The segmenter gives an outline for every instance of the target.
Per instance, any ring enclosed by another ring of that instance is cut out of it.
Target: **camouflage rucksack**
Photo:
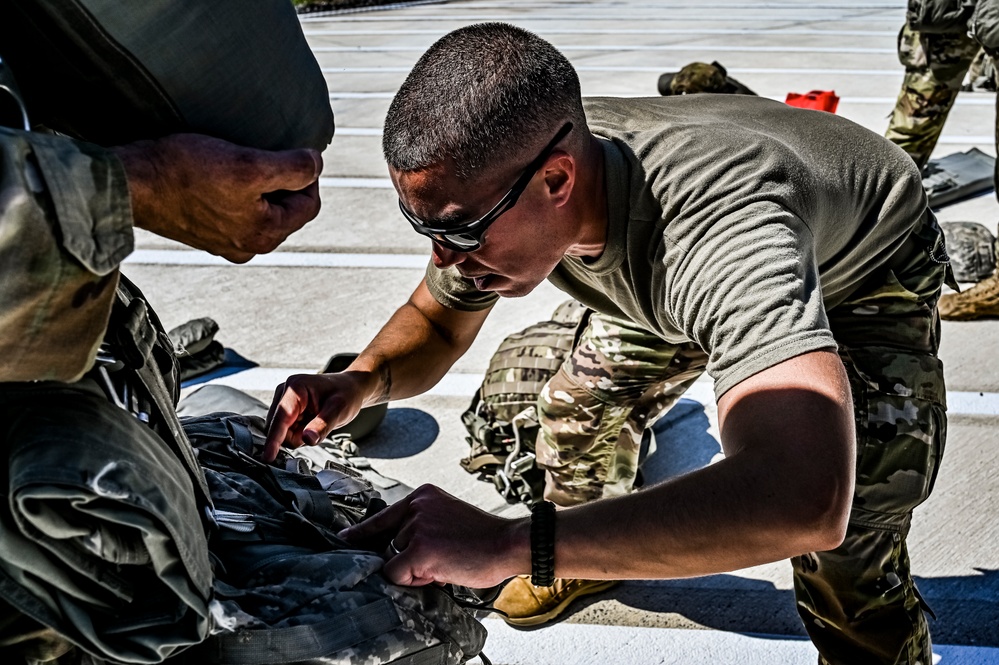
[[[557,308],[550,320],[535,324],[504,339],[492,357],[483,382],[461,419],[469,434],[466,439],[471,448],[468,457],[459,462],[465,470],[493,483],[500,494],[509,502],[533,503],[543,496],[544,473],[535,465],[535,442],[539,429],[536,402],[542,389],[550,377],[554,375],[572,348],[585,319],[586,307],[575,301],[568,301]]]
[[[710,64],[699,62],[690,63],[677,72],[668,72],[661,75],[657,85],[660,95],[667,96],[703,93],[755,95],[756,93],[743,84],[728,75],[726,68],[716,61]]]
[[[940,225],[944,233],[948,256],[956,279],[960,282],[977,282],[993,274],[996,268],[996,258],[995,251],[996,239],[986,227],[976,222],[947,222]]]
[[[376,552],[357,550],[334,534],[386,506],[369,481],[350,465],[349,459],[334,449],[325,463],[316,456],[317,447],[304,456],[282,450],[276,462],[268,465],[257,459],[263,443],[263,418],[218,412],[182,420],[202,467],[215,505],[210,511],[215,528],[208,542],[215,569],[211,609],[215,627],[207,639],[170,662],[194,665],[344,664],[457,665],[480,653],[487,634],[483,626],[455,598],[467,590],[433,585],[411,588],[392,585],[380,573],[384,561]]]

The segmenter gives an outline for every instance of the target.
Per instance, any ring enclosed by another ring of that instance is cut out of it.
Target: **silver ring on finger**
[[[396,546],[394,539],[392,539],[389,544],[389,548],[393,555],[397,555],[401,554],[401,550]]]

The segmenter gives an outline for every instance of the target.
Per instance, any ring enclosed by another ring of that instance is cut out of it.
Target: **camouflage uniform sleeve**
[[[443,306],[460,311],[479,311],[489,308],[498,300],[499,296],[492,292],[485,292],[477,290],[471,281],[461,277],[453,267],[443,270],[438,269],[431,261],[428,265],[425,276],[428,289],[436,300]]]
[[[133,249],[132,216],[124,170],[119,160],[103,148],[62,137],[0,128],[0,329],[0,381],[77,380],[90,368],[108,322],[118,277],[118,265]]]

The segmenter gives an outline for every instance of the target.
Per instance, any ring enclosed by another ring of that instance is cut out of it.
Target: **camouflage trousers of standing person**
[[[792,559],[797,609],[824,665],[930,665],[932,655],[924,605],[912,579],[906,543],[912,511],[929,496],[943,452],[946,432],[945,383],[938,355],[939,327],[936,304],[949,271],[942,236],[930,212],[910,236],[906,256],[879,272],[854,296],[828,310],[829,320],[851,383],[857,431],[857,480],[848,532],[841,546],[831,551],[807,553]],[[623,320],[594,314],[569,358],[547,385],[538,401],[542,429],[537,442],[537,461],[546,472],[546,497],[562,506],[627,492],[635,473],[641,434],[636,423],[651,424],[673,405],[705,367],[705,354],[693,345],[671,345]]]
[[[963,33],[951,34],[933,34],[916,32],[905,26],[900,33],[898,41],[899,60],[905,68],[904,80],[885,136],[907,152],[921,168],[925,167],[939,138],[946,120],[960,90],[965,77],[981,47],[974,39]]]

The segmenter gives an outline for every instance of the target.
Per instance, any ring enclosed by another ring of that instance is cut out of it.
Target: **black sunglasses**
[[[573,129],[573,123],[567,122],[538,156],[527,166],[513,186],[500,200],[495,206],[479,219],[466,223],[445,228],[427,223],[408,210],[400,198],[399,206],[403,215],[411,224],[416,232],[429,237],[434,241],[451,250],[461,252],[471,252],[481,247],[484,234],[490,225],[516,204],[520,196],[556,146]]]

